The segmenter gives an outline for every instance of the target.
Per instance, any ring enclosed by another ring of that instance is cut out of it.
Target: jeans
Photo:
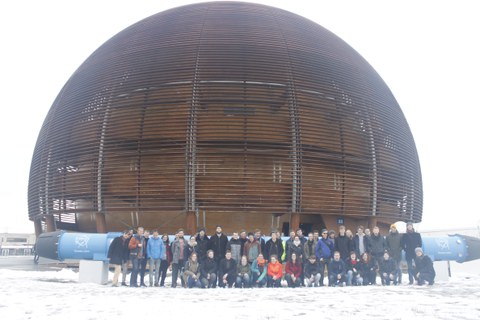
[[[202,286],[202,284],[199,278],[195,279],[191,276],[190,275],[187,279],[187,287],[190,288],[201,288]]]
[[[259,287],[264,287],[267,282],[267,278],[265,277],[260,280],[257,279],[259,279],[259,275],[257,273],[253,273],[252,276],[252,286],[255,285],[257,285]]]
[[[156,259],[150,258],[149,261],[149,283],[151,287],[153,284],[154,283],[157,287],[159,282],[161,260],[160,259]],[[155,280],[153,283],[153,276],[155,273]]]
[[[164,284],[167,272],[169,265],[168,261],[166,260],[161,260],[159,273],[160,281],[160,286],[164,286]]]
[[[407,258],[406,260],[408,269],[409,281],[410,284],[413,284],[415,275],[414,274],[414,258]]]
[[[347,273],[347,286],[358,285],[362,285],[363,283],[363,278],[358,274],[353,272],[353,270],[349,270]]]
[[[216,273],[210,273],[208,279],[206,278],[205,277],[201,279],[203,287],[206,288],[216,288],[217,278],[217,277]]]
[[[321,275],[322,274],[318,273],[314,275],[313,275],[309,278],[305,278],[305,285],[306,287],[310,287],[312,286],[317,287],[320,285],[320,281]]]
[[[332,274],[330,275],[329,276],[329,286],[342,286],[345,284],[345,280],[346,280],[344,275],[341,276],[339,280],[337,274]]]
[[[281,285],[281,278],[275,279],[274,280],[272,276],[267,276],[267,287],[270,288],[279,288]]]
[[[178,263],[173,263],[172,266],[172,285],[171,285],[174,289],[177,285],[177,280],[180,270],[180,273],[183,273],[184,264],[184,260],[178,260]],[[184,282],[183,278],[180,274],[181,283],[183,287],[185,285]]]
[[[145,258],[139,258],[139,267],[140,281],[141,285],[146,285],[144,284],[144,280],[146,269],[147,259]]]
[[[131,257],[132,266],[132,270],[130,278],[130,286],[134,287],[138,286],[137,280],[140,266],[140,259],[135,256]]]
[[[394,273],[393,273],[382,273],[381,276],[382,285],[390,285],[391,282],[393,282],[395,286],[397,284],[396,279],[395,271]]]
[[[288,287],[292,288],[299,287],[301,283],[301,278],[300,276],[293,281],[292,275],[290,274],[286,274],[285,276],[286,282],[287,280]]]
[[[250,286],[250,278],[249,274],[245,274],[241,275],[237,275],[235,286],[237,288],[249,288]]]

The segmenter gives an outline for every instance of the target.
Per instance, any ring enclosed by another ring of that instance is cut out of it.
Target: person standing
[[[219,266],[220,261],[225,257],[228,240],[227,236],[223,233],[221,225],[217,225],[215,234],[210,237],[209,242],[209,249],[214,251],[214,257],[217,262],[217,266]]]
[[[380,234],[380,231],[378,226],[373,227],[373,232],[369,239],[369,247],[368,251],[371,255],[375,262],[377,265],[382,258],[384,253],[387,248],[386,241],[384,236]]]
[[[311,231],[308,235],[308,239],[307,240],[303,246],[303,260],[304,264],[306,264],[310,256],[315,255],[315,251],[316,243],[314,240],[314,237],[312,232]]]
[[[207,257],[207,253],[209,246],[209,239],[207,235],[206,234],[205,228],[200,228],[198,233],[196,237],[197,247],[198,258],[200,265]]]
[[[140,286],[145,287],[146,285],[144,281],[146,270],[146,265],[149,258],[147,250],[149,238],[150,238],[150,231],[145,229],[143,234],[144,240],[144,246],[145,250],[143,259],[140,262],[140,268],[139,272],[140,276]]]
[[[147,255],[149,258],[149,285],[151,286],[155,285],[157,288],[159,285],[159,281],[161,261],[163,255],[164,245],[162,239],[160,238],[158,230],[154,228],[153,233],[153,237],[151,237],[147,243]],[[152,278],[155,274],[155,279]]]
[[[173,241],[171,246],[172,250],[172,285],[171,283],[172,288],[176,288],[177,284],[177,280],[180,272],[183,270],[185,262],[185,256],[188,251],[187,246],[188,246],[184,238],[184,229],[179,229],[177,233],[177,238]],[[182,286],[184,286],[184,280],[182,276],[180,276]]]
[[[335,240],[334,246],[336,251],[340,252],[340,256],[342,260],[346,261],[349,257],[349,253],[354,249],[353,247],[353,243],[350,238],[349,239],[346,235],[346,229],[344,225],[339,226],[339,231],[338,235]]]
[[[245,243],[244,248],[244,255],[247,256],[247,260],[251,265],[255,259],[256,260],[258,256],[261,252],[261,247],[259,242],[255,239],[254,234],[250,232],[248,235],[248,241]]]
[[[259,229],[255,229],[254,234],[254,236],[257,241],[260,245],[261,246],[261,250],[262,254],[265,254],[265,247],[266,243],[265,240],[262,236],[261,230]]]
[[[357,229],[357,233],[354,238],[354,249],[358,257],[362,256],[364,252],[367,252],[368,246],[368,237],[365,235],[363,226],[359,226]]]
[[[238,262],[240,262],[242,251],[242,241],[240,240],[238,232],[233,232],[231,239],[227,242],[227,246],[226,249],[232,252],[232,258],[233,259]]]
[[[164,287],[167,271],[169,267],[172,260],[172,255],[170,243],[169,239],[169,235],[165,232],[162,236],[162,241],[163,247],[161,260],[160,267],[160,287]]]
[[[418,247],[422,248],[422,240],[421,235],[414,230],[412,222],[407,222],[406,229],[406,233],[402,235],[401,246],[404,251],[408,269],[409,279],[409,285],[413,284],[415,275],[413,266],[416,255],[414,250]]]
[[[332,240],[328,236],[328,229],[323,229],[321,233],[321,237],[319,239],[316,245],[316,250],[315,248],[316,255],[321,267],[321,271],[320,286],[324,286],[324,279],[325,269],[328,265],[333,256],[334,250],[334,244]]]
[[[395,276],[397,284],[401,284],[402,280],[401,259],[402,261],[402,244],[401,246],[402,239],[402,235],[398,231],[395,224],[392,224],[390,227],[389,235],[387,235],[386,240],[387,247],[391,257],[394,261],[396,266],[396,276]]]
[[[280,258],[283,254],[284,251],[283,246],[281,239],[277,239],[277,235],[275,231],[271,233],[271,239],[268,240],[265,245],[265,257],[268,261],[271,260],[271,256],[274,255],[278,258],[275,259],[277,260],[281,263]]]
[[[129,243],[128,247],[130,251],[130,258],[132,262],[132,271],[130,279],[130,287],[138,287],[137,278],[138,278],[138,274],[140,270],[141,264],[145,258],[146,250],[145,246],[144,229],[142,226],[137,229],[137,234],[132,236]]]
[[[128,245],[129,231],[125,230],[121,236],[115,238],[110,245],[109,248],[107,257],[109,258],[110,264],[114,264],[114,274],[112,282],[112,286],[118,286],[118,279],[120,275],[123,262],[124,262],[125,250],[129,251],[125,245],[126,242]]]
[[[130,260],[130,251],[128,247],[134,232],[133,229],[129,229],[128,232],[128,236],[127,241],[124,242],[124,257],[122,265],[122,281],[121,285],[123,286],[127,286],[126,279],[126,277],[128,273],[129,264]]]

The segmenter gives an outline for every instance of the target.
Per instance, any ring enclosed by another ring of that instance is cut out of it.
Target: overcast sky
[[[388,85],[402,108],[415,138],[423,175],[424,199],[423,222],[418,226],[419,230],[477,227],[480,223],[480,210],[477,202],[480,198],[480,126],[479,122],[480,62],[480,1],[403,0],[397,1],[380,0],[324,1],[298,0],[278,1],[249,1],[274,6],[299,14],[325,27],[347,42],[373,66]],[[98,0],[68,1],[2,0],[0,4],[1,74],[1,137],[0,232],[33,232],[33,223],[28,220],[27,205],[27,189],[31,158],[39,131],[48,111],[61,88],[83,61],[97,48],[114,35],[135,22],[159,12],[196,1],[156,0]]]

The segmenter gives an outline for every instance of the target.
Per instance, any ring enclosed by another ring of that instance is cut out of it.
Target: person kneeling
[[[190,256],[188,260],[185,265],[183,275],[184,279],[184,283],[186,284],[188,288],[201,288],[202,284],[200,280],[200,266],[198,262],[197,255],[194,251]]]
[[[281,286],[281,279],[283,274],[283,270],[282,265],[278,260],[276,255],[272,255],[270,258],[270,263],[268,263],[267,270],[267,287],[272,288],[272,287],[276,287],[277,288]]]
[[[292,288],[299,287],[301,283],[302,269],[302,264],[297,257],[297,253],[293,252],[290,259],[289,260],[286,264],[286,271],[285,278],[287,282],[289,287]]]
[[[346,267],[345,262],[341,259],[340,258],[340,253],[337,251],[335,251],[333,260],[329,263],[328,267],[329,281],[329,286],[345,286],[346,282],[345,276],[346,272]]]
[[[415,250],[416,257],[415,260],[415,274],[417,281],[417,285],[424,285],[427,281],[429,285],[433,285],[436,274],[435,269],[434,271],[433,263],[430,257],[424,254],[422,248],[418,247]]]

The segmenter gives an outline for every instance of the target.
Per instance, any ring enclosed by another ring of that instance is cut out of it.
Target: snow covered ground
[[[0,269],[0,314],[2,319],[122,319],[130,318],[145,319],[171,319],[175,318],[190,319],[261,319],[339,319],[343,318],[370,319],[480,319],[480,274],[457,274],[448,281],[436,283],[433,287],[422,287],[405,285],[388,287],[377,286],[333,288],[328,287],[291,289],[286,288],[272,289],[177,289],[152,287],[144,288],[114,287],[107,285],[78,283],[78,273],[70,269],[62,269],[58,271],[29,271]],[[111,281],[112,272],[108,276]]]

